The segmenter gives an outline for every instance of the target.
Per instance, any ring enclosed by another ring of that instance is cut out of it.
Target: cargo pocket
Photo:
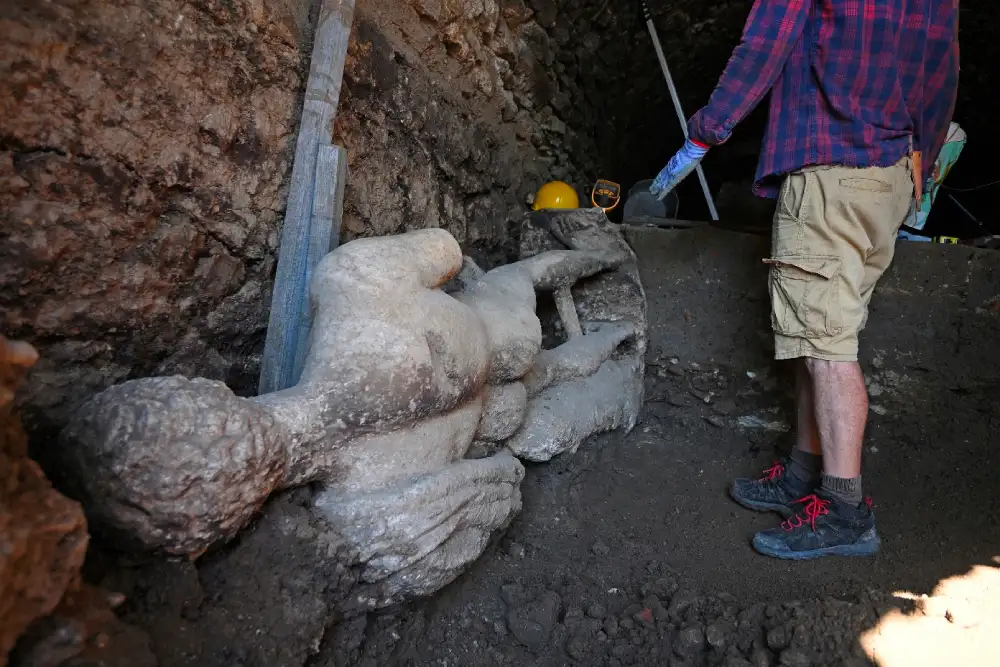
[[[829,256],[799,256],[778,257],[764,261],[771,265],[769,281],[772,307],[772,325],[776,333],[793,337],[816,338],[839,335],[844,329],[840,297],[839,276],[842,261],[838,258]]]

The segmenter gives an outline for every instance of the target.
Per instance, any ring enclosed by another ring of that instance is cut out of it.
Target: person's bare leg
[[[799,359],[794,361],[796,373],[796,410],[797,414],[796,437],[795,449],[818,456],[822,455],[820,439],[816,421],[814,394],[811,376],[804,360]]]
[[[822,470],[822,453],[815,415],[815,403],[811,377],[803,359],[798,359],[793,362],[795,366],[796,430],[796,443],[787,463],[786,485],[789,491],[806,496],[819,486]]]
[[[823,487],[837,497],[852,504],[857,504],[861,498],[861,452],[868,410],[868,397],[860,365],[856,362],[834,362],[808,358],[805,363],[812,381],[813,401],[817,428],[823,455]]]

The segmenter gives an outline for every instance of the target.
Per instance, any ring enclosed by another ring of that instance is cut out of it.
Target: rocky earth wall
[[[148,667],[156,663],[148,651],[148,639],[142,632],[118,621],[111,609],[124,601],[122,595],[101,590],[81,582],[81,571],[88,544],[87,523],[81,506],[55,490],[37,464],[27,456],[27,438],[14,405],[14,396],[27,370],[39,359],[36,351],[24,341],[9,341],[0,334],[0,667],[51,667],[72,662],[73,667],[103,666],[108,667]]]
[[[0,303],[0,329],[33,342],[43,355],[26,388],[26,422],[43,443],[85,397],[127,378],[172,373],[221,379],[243,395],[254,392],[298,115],[310,47],[315,0],[166,1],[128,0],[37,3],[19,0],[0,10],[0,72],[9,83],[0,94]],[[571,115],[588,102],[574,87],[580,72],[599,50],[578,5],[566,14],[551,3],[532,9],[519,0],[403,3],[363,0],[357,10],[336,134],[351,158],[343,239],[437,226],[450,230],[467,251],[487,268],[517,255],[516,228],[531,193],[545,180],[555,176],[583,185],[595,171],[592,136],[569,126]]]
[[[0,326],[9,335],[27,338],[43,355],[28,387],[29,416],[58,424],[77,401],[111,383],[135,375],[196,371],[248,388],[255,373],[242,369],[262,337],[297,114],[310,29],[308,4],[281,0],[262,2],[151,2],[128,0],[37,3],[25,0],[6,4],[0,15],[0,69],[7,84],[0,93],[0,116],[5,118],[0,143]]]

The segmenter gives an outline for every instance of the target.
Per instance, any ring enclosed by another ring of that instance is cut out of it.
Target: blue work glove
[[[688,139],[681,150],[672,157],[666,166],[660,172],[654,180],[649,189],[650,193],[662,201],[667,195],[697,167],[708,151],[708,147]]]

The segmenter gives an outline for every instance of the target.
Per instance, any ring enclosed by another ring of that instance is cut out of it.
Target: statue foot
[[[507,443],[508,448],[519,458],[536,462],[545,462],[559,454],[575,452],[585,439],[591,435],[620,428],[627,433],[634,425],[642,404],[643,386],[643,363],[636,359],[607,360],[594,375],[551,386],[529,402],[528,414],[522,427]],[[585,411],[579,408],[583,405],[589,406]]]

